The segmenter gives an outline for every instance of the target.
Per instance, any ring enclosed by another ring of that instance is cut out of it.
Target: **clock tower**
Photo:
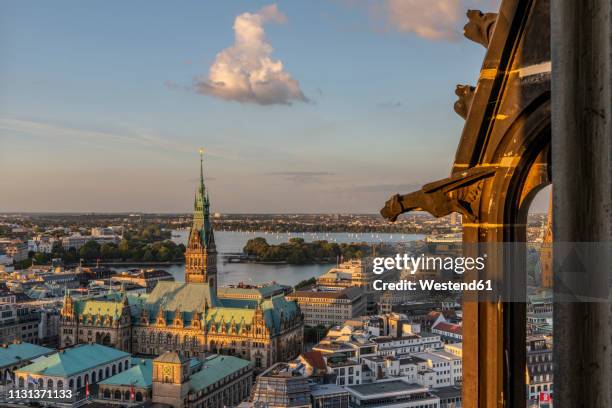
[[[195,195],[193,217],[193,221],[189,237],[188,245],[185,254],[185,281],[193,283],[207,283],[210,287],[211,291],[216,294],[217,284],[217,253],[215,244],[214,235],[210,222],[210,200],[205,186],[203,172],[203,151],[201,148],[200,153],[200,179],[198,188]]]
[[[158,402],[167,404],[174,407],[182,407],[186,406],[186,401],[189,390],[189,360],[182,357],[176,352],[168,351],[153,360],[152,386],[153,392],[153,399]]]

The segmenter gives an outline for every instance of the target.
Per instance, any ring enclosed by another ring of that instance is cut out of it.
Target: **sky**
[[[485,48],[461,37],[467,8],[496,9],[495,0],[352,0],[259,2],[75,1],[36,2],[7,0],[0,3],[0,211],[35,212],[190,212],[199,171],[198,148],[205,148],[205,174],[213,211],[224,213],[376,213],[391,194],[411,192],[425,183],[448,176],[464,122],[453,110],[455,84],[476,84]]]

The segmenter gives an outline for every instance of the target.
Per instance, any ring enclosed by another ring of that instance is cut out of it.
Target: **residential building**
[[[412,353],[421,352],[432,349],[441,349],[443,344],[439,335],[423,333],[419,334],[397,337],[384,336],[373,338],[372,340],[377,346],[377,353],[382,356],[389,355],[402,355]]]
[[[462,326],[459,324],[450,323],[446,322],[440,322],[433,326],[431,330],[433,334],[437,334],[441,336],[441,337],[445,343],[458,342],[462,342]]]
[[[39,235],[28,240],[27,244],[29,252],[33,252],[52,253],[54,244],[59,241],[53,237]]]
[[[444,350],[461,358],[463,357],[462,346],[463,343],[459,342],[460,343],[453,343],[445,344],[444,346]]]
[[[304,324],[311,326],[315,326],[319,325],[328,326],[339,324],[348,319],[359,316],[365,313],[366,309],[366,299],[362,288],[354,287],[348,287],[338,291],[297,291],[287,295],[287,299],[295,301],[299,304],[301,310],[304,315]]]
[[[536,400],[540,397],[540,393],[546,393],[552,396],[553,392],[553,355],[552,344],[547,336],[532,336],[527,338],[527,387],[528,399],[532,400]]]
[[[141,287],[145,289],[146,293],[150,293],[152,291],[159,281],[173,281],[175,280],[173,275],[166,271],[161,269],[154,269],[136,269],[123,272],[119,274],[115,275],[110,278],[111,282],[115,283],[133,285]]]
[[[442,350],[417,353],[415,353],[414,356],[426,361],[429,368],[435,372],[436,376],[434,388],[452,386],[461,384],[462,380],[462,358]]]
[[[15,261],[18,262],[28,259],[28,247],[27,243],[25,243],[18,239],[5,239],[0,242],[0,250]]]
[[[372,284],[377,276],[372,271],[372,260],[368,258],[363,259],[353,259],[340,263],[337,267],[333,268],[316,278],[317,286],[324,290],[340,290],[349,287],[361,287],[372,290]]]
[[[95,236],[91,235],[82,235],[78,233],[62,238],[61,242],[62,246],[65,250],[69,250],[71,248],[78,250],[87,242],[92,240],[96,242],[101,245],[108,243],[118,244],[121,240],[120,236],[116,235]]]

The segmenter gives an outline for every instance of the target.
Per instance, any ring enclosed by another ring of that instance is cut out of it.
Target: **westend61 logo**
[[[479,257],[437,257],[421,255],[416,257],[405,254],[396,254],[395,257],[375,257],[373,260],[373,273],[378,274],[382,274],[383,272],[397,269],[402,270],[409,269],[411,274],[415,274],[419,270],[441,270],[452,271],[458,274],[462,274],[474,270],[482,271],[485,267],[486,254]]]

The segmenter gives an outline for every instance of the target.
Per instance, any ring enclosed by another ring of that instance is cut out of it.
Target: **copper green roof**
[[[246,360],[237,357],[222,355],[216,355],[206,359],[204,362],[201,370],[191,375],[189,383],[192,391],[200,391],[207,387],[240,370],[249,366],[250,362]]]
[[[149,307],[161,307],[165,310],[196,311],[204,311],[206,306],[211,307],[218,305],[218,300],[215,294],[206,283],[189,283],[169,281],[159,281],[153,290],[146,299],[146,303]]]
[[[34,362],[15,371],[18,373],[23,373],[64,377],[73,375],[93,368],[108,363],[131,356],[128,353],[109,347],[97,344],[81,344],[60,351],[47,356],[40,357],[33,361]]]
[[[188,283],[169,281],[159,281],[150,294],[138,296],[127,295],[127,303],[120,293],[104,295],[100,297],[75,300],[77,314],[89,314],[96,317],[99,310],[101,315],[119,316],[125,303],[129,304],[133,324],[139,324],[143,316],[151,323],[155,322],[160,315],[165,319],[166,324],[171,325],[178,315],[188,328],[195,316],[199,317],[202,328],[205,324],[209,329],[214,326],[219,332],[224,323],[227,331],[231,326],[232,322],[237,325],[237,330],[241,330],[241,325],[251,325],[257,307],[261,304],[266,324],[274,333],[280,331],[281,314],[288,318],[297,312],[297,303],[287,300],[282,294],[265,300],[226,298],[218,298],[206,283]]]
[[[34,344],[23,342],[0,347],[0,367],[6,367],[27,360],[31,361],[36,358],[53,352],[55,350]]]
[[[99,382],[99,384],[123,386],[133,386],[136,388],[150,388],[152,384],[152,359],[138,359],[134,358],[132,361],[132,367],[120,373]]]

